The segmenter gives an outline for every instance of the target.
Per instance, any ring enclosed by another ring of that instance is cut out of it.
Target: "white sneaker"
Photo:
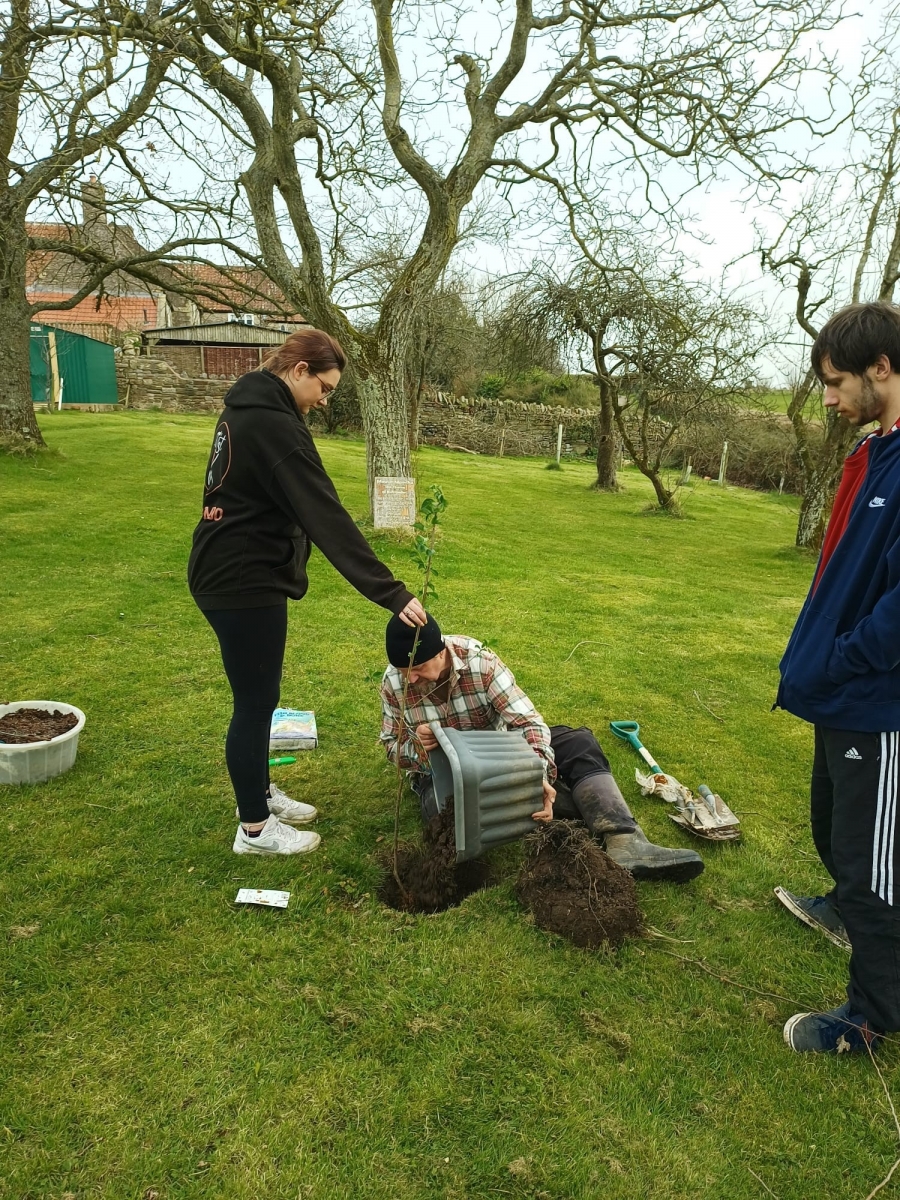
[[[300,832],[283,823],[274,814],[270,816],[257,837],[250,837],[241,825],[238,826],[232,850],[238,854],[277,855],[288,855],[309,853],[315,850],[321,842],[319,834],[312,832]]]
[[[269,812],[285,824],[294,825],[301,825],[314,821],[318,814],[314,806],[296,801],[289,797],[274,784],[270,784],[269,795],[267,799]],[[235,816],[240,820],[240,811],[236,807]]]

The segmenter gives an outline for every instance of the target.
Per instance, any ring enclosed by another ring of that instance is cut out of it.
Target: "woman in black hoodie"
[[[306,565],[313,543],[360,593],[413,625],[425,625],[425,614],[418,600],[379,560],[340,501],[319,456],[305,421],[306,412],[324,405],[339,381],[347,359],[339,343],[321,330],[303,330],[292,335],[266,358],[262,369],[240,377],[225,397],[225,408],[217,424],[205,476],[202,516],[195,530],[188,571],[190,592],[219,639],[224,668],[233,692],[234,709],[226,740],[226,760],[237,802],[239,824],[233,847],[236,853],[272,855],[306,853],[318,847],[320,835],[292,828],[315,819],[316,809],[291,799],[268,781],[268,748],[271,719],[278,702],[287,627],[287,599],[301,599],[308,589]]]

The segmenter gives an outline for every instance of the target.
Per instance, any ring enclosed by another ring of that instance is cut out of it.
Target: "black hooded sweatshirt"
[[[195,530],[188,568],[188,587],[201,610],[261,607],[304,596],[308,588],[306,565],[313,543],[363,596],[396,614],[414,597],[382,564],[340,501],[286,383],[270,372],[261,369],[241,376],[225,397],[225,409],[217,424],[206,472],[202,516]]]

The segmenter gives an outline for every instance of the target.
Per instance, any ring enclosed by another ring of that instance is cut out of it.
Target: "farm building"
[[[273,347],[282,344],[293,330],[311,327],[302,319],[258,322],[255,315],[248,314],[242,319],[144,330],[142,338],[149,356],[166,360],[184,374],[191,376],[203,375],[233,377],[258,368],[264,355]]]

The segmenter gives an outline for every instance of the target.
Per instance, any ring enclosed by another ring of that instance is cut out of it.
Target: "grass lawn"
[[[750,401],[750,406],[776,414],[786,414],[791,400],[791,389],[777,389],[762,394]]]
[[[791,1055],[780,1026],[797,1009],[830,1007],[843,998],[847,956],[781,911],[771,889],[820,890],[825,883],[808,835],[806,794],[812,731],[787,714],[771,711],[779,657],[807,587],[813,564],[792,549],[795,499],[696,484],[681,521],[644,515],[650,488],[631,471],[619,496],[590,493],[588,463],[547,472],[542,462],[420,451],[417,472],[448,495],[436,612],[445,630],[484,637],[508,663],[548,720],[592,726],[649,837],[678,846],[690,841],[633,783],[634,753],[606,735],[609,719],[635,718],[657,759],[687,783],[709,782],[744,819],[743,845],[703,848],[707,872],[691,885],[638,886],[648,924],[659,933],[610,955],[583,952],[529,925],[512,895],[520,847],[496,852],[501,883],[441,915],[410,918],[384,909],[374,896],[391,821],[392,778],[377,744],[384,613],[357,596],[315,552],[309,597],[292,607],[283,701],[316,709],[322,746],[275,774],[286,791],[321,807],[322,849],[304,860],[246,860],[230,853],[235,823],[221,746],[230,702],[211,632],[189,598],[183,577],[212,426],[210,418],[64,413],[43,419],[52,454],[33,462],[0,459],[0,699],[66,699],[88,713],[75,769],[43,786],[1,789],[0,938],[0,1196],[5,1200],[474,1200],[483,1198],[864,1200],[900,1152],[882,1088],[869,1060]],[[352,513],[365,511],[365,453],[357,441],[322,440],[322,455]],[[241,885],[290,889],[287,911],[238,910],[231,903]],[[413,583],[402,544],[379,538],[377,551]],[[880,1059],[891,1086],[900,1060],[892,1045]],[[404,831],[417,829],[411,799]]]

